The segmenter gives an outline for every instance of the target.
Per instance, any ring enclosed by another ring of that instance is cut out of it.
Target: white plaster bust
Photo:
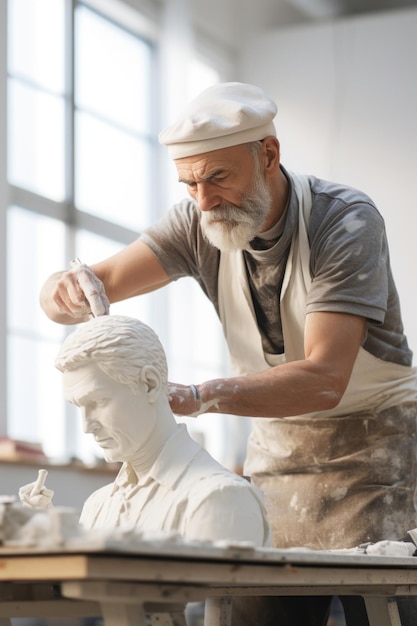
[[[56,366],[63,372],[64,394],[66,399],[80,408],[85,432],[91,434],[102,449],[105,459],[110,462],[124,462],[114,482],[94,492],[85,502],[79,522],[87,529],[122,527],[128,529],[159,531],[178,531],[185,539],[248,541],[256,545],[270,545],[270,535],[261,493],[247,481],[224,468],[191,438],[185,426],[177,423],[169,405],[166,357],[162,345],[153,330],[138,320],[124,316],[102,316],[80,325],[65,341],[56,359]],[[20,489],[20,498],[29,506],[49,506],[52,496],[39,480],[37,489],[34,483]]]

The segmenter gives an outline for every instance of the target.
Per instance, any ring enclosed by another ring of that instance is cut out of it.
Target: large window
[[[53,323],[43,314],[38,301],[41,285],[53,271],[67,267],[71,258],[78,256],[88,264],[109,256],[131,241],[167,207],[160,207],[161,194],[154,174],[158,169],[159,151],[157,137],[159,127],[157,99],[157,40],[96,9],[101,4],[69,0],[8,0],[7,122],[7,314],[7,434],[13,438],[40,441],[49,457],[65,459],[76,456],[88,461],[98,451],[81,432],[79,416],[62,398],[60,374],[54,368],[55,354],[69,329]],[[195,382],[220,375],[225,367],[224,350],[220,327],[210,306],[191,281],[184,280],[161,293],[138,298],[112,307],[112,311],[139,317],[157,330],[167,351],[171,377],[179,382]],[[189,69],[193,76],[194,92],[219,79],[216,71],[197,58],[191,58]],[[220,456],[221,419],[217,419],[211,427],[190,425],[191,430],[200,430],[214,455]],[[191,92],[184,95],[185,100],[195,94]]]

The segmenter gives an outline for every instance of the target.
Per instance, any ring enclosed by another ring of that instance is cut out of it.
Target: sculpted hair
[[[55,366],[62,372],[72,370],[83,365],[93,362],[107,375],[119,383],[129,385],[133,390],[137,389],[141,371],[144,366],[152,366],[160,373],[162,386],[167,388],[167,364],[165,352],[155,332],[141,321],[130,317],[118,315],[107,315],[91,319],[81,325],[66,338],[59,351],[55,361]]]

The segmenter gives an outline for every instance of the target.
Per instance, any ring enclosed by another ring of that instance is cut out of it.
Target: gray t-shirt
[[[312,281],[307,300],[307,313],[315,311],[343,312],[362,316],[368,319],[368,332],[363,348],[378,358],[403,365],[411,365],[412,357],[403,329],[398,295],[391,272],[388,246],[383,218],[369,197],[356,189],[318,179],[310,175],[309,179],[312,195],[312,206],[308,231],[310,246],[310,268]],[[218,275],[220,252],[205,239],[200,228],[200,211],[192,200],[185,199],[171,208],[158,222],[143,233],[141,239],[154,253],[172,280],[187,276],[195,278],[218,312]],[[265,352],[281,354],[284,350],[279,303],[283,277],[293,234],[298,225],[298,203],[290,178],[290,190],[287,207],[280,221],[260,237],[256,237],[244,254],[254,306]]]

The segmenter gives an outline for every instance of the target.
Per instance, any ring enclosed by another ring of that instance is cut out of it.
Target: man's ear
[[[268,136],[263,140],[262,151],[264,161],[265,173],[270,171],[275,172],[279,166],[280,160],[280,144],[278,139],[274,136]]]
[[[141,371],[140,380],[146,387],[146,391],[148,398],[151,403],[155,402],[159,396],[161,388],[161,377],[159,372],[155,366],[149,365],[143,366]]]

